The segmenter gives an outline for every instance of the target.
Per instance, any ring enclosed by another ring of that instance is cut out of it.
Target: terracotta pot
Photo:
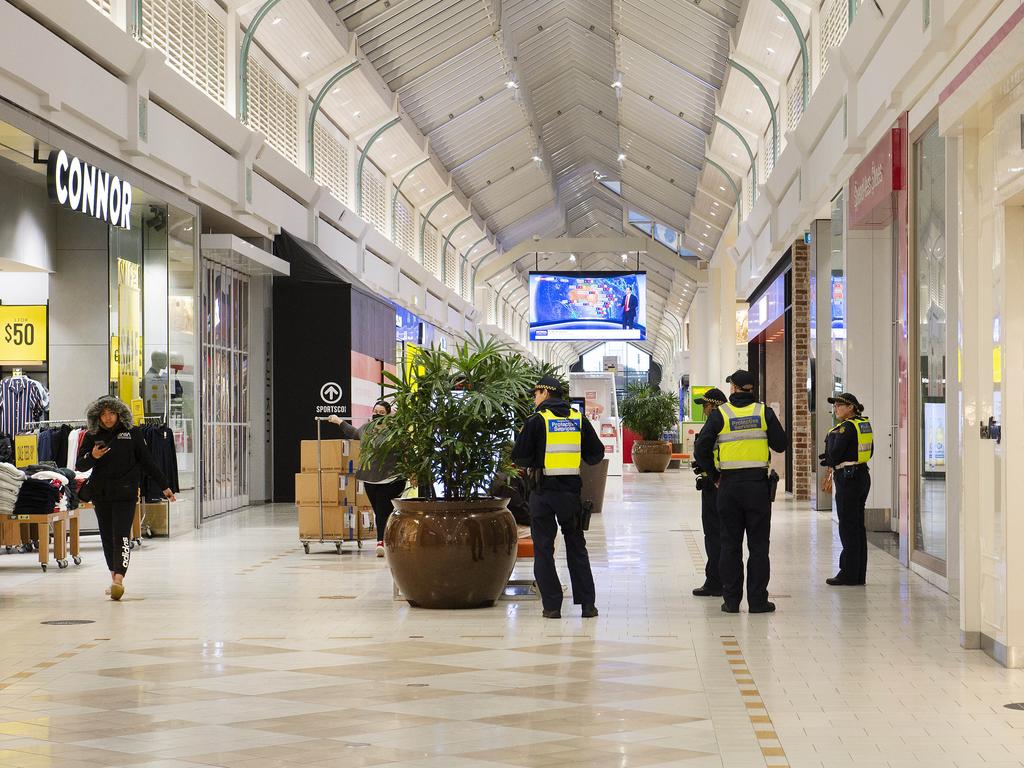
[[[633,464],[639,472],[665,472],[671,460],[671,444],[665,441],[638,440],[633,443],[632,452]]]
[[[507,584],[516,562],[518,541],[516,523],[503,497],[468,500],[446,500],[394,499],[395,511],[390,517],[384,533],[386,556],[394,579],[406,600],[414,607],[447,609],[489,607],[499,598]]]

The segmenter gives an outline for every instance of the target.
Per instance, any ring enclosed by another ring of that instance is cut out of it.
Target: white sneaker
[[[376,556],[379,558],[383,558],[385,555],[385,550],[383,541],[378,541],[376,547]]]

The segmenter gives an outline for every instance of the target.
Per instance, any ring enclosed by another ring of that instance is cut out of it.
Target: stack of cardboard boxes
[[[362,482],[356,479],[355,474],[359,467],[360,444],[359,440],[319,440],[320,455],[318,472],[318,440],[302,440],[300,458],[301,472],[296,475],[295,499],[298,510],[300,540],[377,540],[374,515]],[[320,499],[317,488],[318,478],[323,501],[323,530],[320,529]]]

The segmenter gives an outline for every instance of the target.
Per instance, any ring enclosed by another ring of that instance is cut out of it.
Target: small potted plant
[[[530,365],[507,344],[481,336],[456,346],[451,353],[438,349],[421,350],[416,359],[416,372],[406,380],[385,373],[393,411],[373,423],[363,438],[363,461],[372,464],[377,457],[397,457],[396,468],[404,477],[416,478],[421,488],[428,489],[426,498],[398,499],[383,535],[389,566],[402,595],[414,606],[428,608],[473,608],[493,605],[504,589],[517,559],[517,527],[505,500],[488,496],[486,490],[495,471],[515,471],[503,450],[521,424],[521,405],[533,383]],[[435,481],[443,488],[440,495],[434,490]]]
[[[671,460],[672,445],[661,438],[663,433],[677,424],[677,401],[675,395],[663,392],[644,383],[637,382],[629,385],[620,407],[622,422],[625,427],[640,435],[641,439],[633,442],[632,453],[633,463],[639,472],[664,472]]]

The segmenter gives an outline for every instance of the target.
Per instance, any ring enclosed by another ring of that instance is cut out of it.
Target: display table
[[[35,527],[35,540],[39,542],[39,561],[41,569],[46,572],[50,559],[50,526],[53,530],[53,558],[61,569],[68,567],[67,553],[69,548],[76,566],[82,562],[79,553],[79,527],[78,510],[63,510],[55,509],[51,512],[34,514],[10,514],[8,520],[30,528]]]

